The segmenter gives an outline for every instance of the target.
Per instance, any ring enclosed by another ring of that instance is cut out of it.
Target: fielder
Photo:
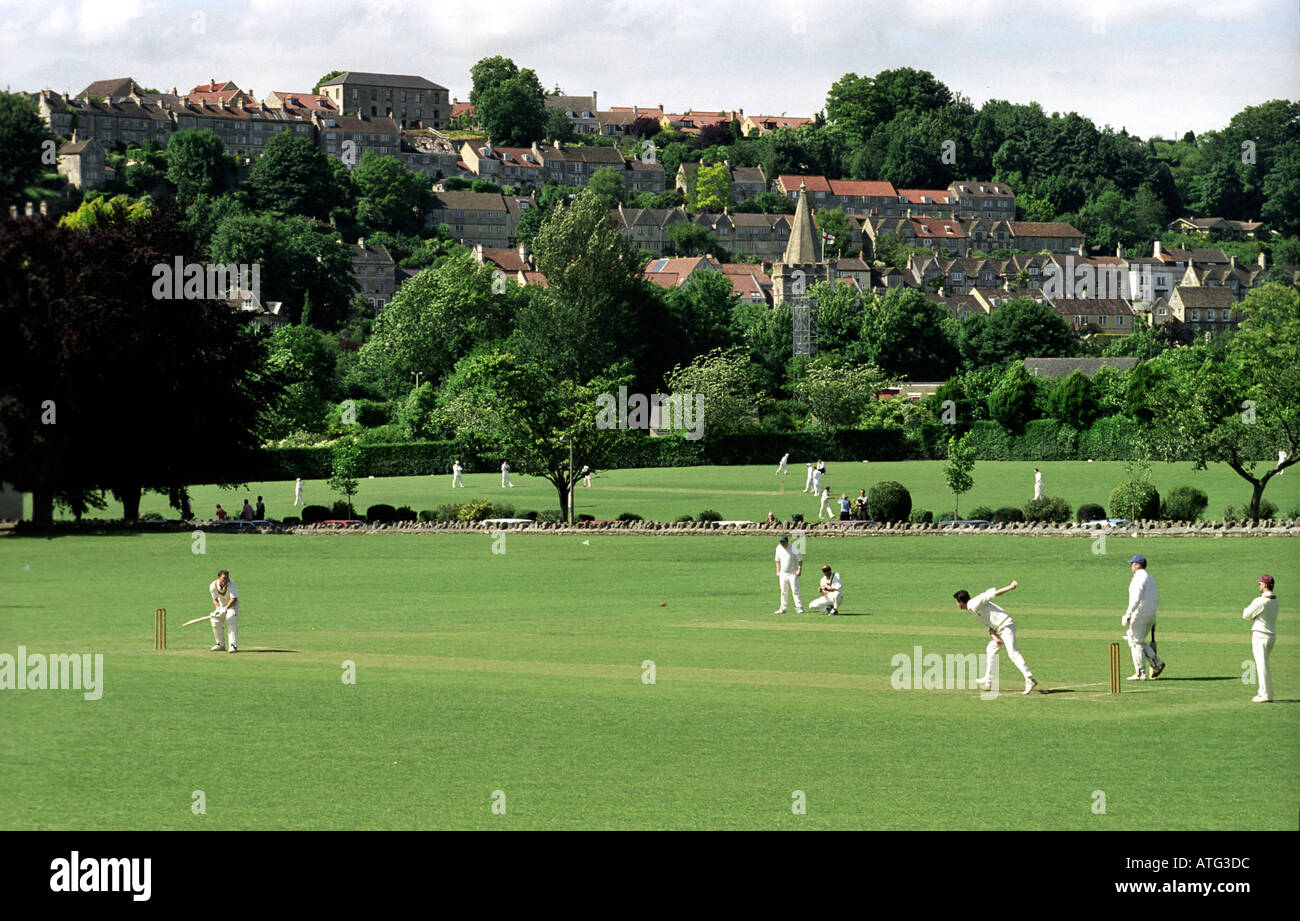
[[[823,487],[820,497],[820,505],[818,515],[819,521],[825,514],[825,518],[833,520],[835,516],[832,510],[831,503],[831,499],[828,487]]]
[[[822,489],[822,480],[826,472],[826,466],[822,460],[819,459],[813,470],[813,494],[818,495]]]
[[[501,468],[502,478],[501,487],[503,488],[507,487],[513,488],[513,483],[511,480],[510,475],[511,469],[508,462],[503,461]]]
[[[582,478],[584,488],[591,488],[592,484],[592,477],[593,473],[589,465],[584,465],[580,474]]]
[[[295,495],[293,504],[294,506],[305,505],[302,489],[302,478],[297,478],[295,486]]]
[[[229,634],[228,652],[237,653],[238,597],[236,585],[230,580],[228,571],[223,569],[218,572],[217,579],[210,583],[209,589],[214,608],[210,617],[215,643],[211,651],[222,651],[226,649],[225,632]]]
[[[802,614],[803,606],[798,581],[802,571],[802,560],[798,550],[790,546],[789,537],[784,535],[780,538],[775,554],[776,572],[779,581],[780,605],[775,614],[784,614],[787,609],[787,587],[793,596],[796,612]]]
[[[987,629],[991,637],[986,650],[985,677],[977,680],[976,685],[982,690],[990,690],[994,661],[1000,647],[1005,646],[1009,657],[1025,677],[1024,695],[1030,694],[1038,684],[1017,647],[1015,621],[998,605],[994,603],[994,598],[1017,588],[1019,583],[1014,580],[1007,586],[1000,589],[992,587],[972,599],[967,590],[959,590],[953,595],[960,609],[969,611],[976,620]]]
[[[842,600],[842,580],[840,574],[832,571],[831,565],[823,565],[822,570],[823,574],[819,584],[819,597],[811,601],[809,605],[809,609],[819,609],[825,607],[828,615],[836,615]]]
[[[812,464],[810,463],[806,465],[807,472],[805,486],[803,490],[804,493],[813,492],[815,496],[815,490],[813,490],[814,472]]]
[[[1264,574],[1257,581],[1261,595],[1243,610],[1243,618],[1252,622],[1252,644],[1258,679],[1258,692],[1251,702],[1272,702],[1272,686],[1269,665],[1269,656],[1276,639],[1275,629],[1279,603],[1274,591],[1274,577]]]
[[[788,475],[788,467],[789,453],[787,453],[782,456],[776,471],[776,475]]]
[[[452,468],[453,477],[452,488],[460,487],[465,488],[462,478],[463,468],[458,459],[455,459]]]
[[[1133,576],[1129,588],[1129,603],[1121,622],[1127,629],[1124,635],[1130,647],[1135,671],[1127,680],[1146,680],[1145,664],[1148,659],[1152,663],[1150,677],[1155,679],[1163,670],[1166,663],[1158,657],[1155,649],[1146,639],[1155,629],[1158,603],[1158,592],[1155,580],[1146,570],[1147,562],[1145,557],[1138,555],[1131,558],[1129,562]]]
[[[1037,468],[1035,468],[1034,475],[1034,499],[1043,499],[1043,479],[1041,471]]]

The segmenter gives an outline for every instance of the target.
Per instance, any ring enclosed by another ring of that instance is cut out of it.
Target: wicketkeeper
[[[214,609],[210,617],[215,643],[211,651],[222,651],[227,649],[231,653],[237,652],[238,597],[236,585],[230,579],[228,571],[223,569],[219,571],[217,578],[209,587]],[[228,648],[225,640],[227,631],[229,638]]]

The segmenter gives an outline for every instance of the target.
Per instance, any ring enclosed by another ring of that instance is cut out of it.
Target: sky
[[[332,69],[421,75],[448,88],[455,99],[468,97],[472,64],[497,53],[537,72],[544,87],[578,95],[598,91],[598,105],[664,105],[668,111],[742,109],[749,115],[807,115],[824,108],[827,89],[846,72],[868,75],[899,66],[926,70],[978,106],[989,98],[1040,103],[1046,112],[1074,112],[1145,138],[1221,129],[1241,108],[1276,98],[1300,98],[1300,5],[1294,0],[1094,0],[1079,4],[1022,0],[756,0],[738,3],[703,0],[564,0],[485,4],[391,0],[229,0],[218,4],[177,0],[0,0],[0,89],[79,92],[93,80],[131,76],[147,87],[187,90],[202,82],[231,80],[260,99],[269,91],[305,91]]]

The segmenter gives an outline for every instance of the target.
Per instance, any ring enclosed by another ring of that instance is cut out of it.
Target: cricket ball
[[[660,606],[666,606],[666,601],[661,601],[660,604]]]

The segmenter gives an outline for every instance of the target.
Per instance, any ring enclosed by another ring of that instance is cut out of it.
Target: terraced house
[[[415,128],[441,128],[450,118],[450,102],[448,89],[421,76],[356,72],[347,72],[322,84],[320,90],[340,112],[346,115],[364,115],[372,118],[389,117],[402,129]]]

